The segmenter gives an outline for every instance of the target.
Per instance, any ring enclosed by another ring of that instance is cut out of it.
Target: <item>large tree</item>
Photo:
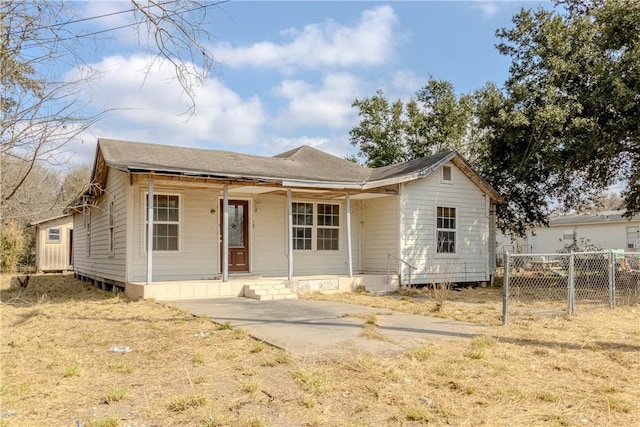
[[[425,156],[446,150],[456,150],[469,157],[476,157],[474,106],[473,98],[469,95],[457,95],[452,84],[447,81],[429,78],[425,86],[418,90],[412,99],[405,102],[398,100],[391,103],[380,89],[370,98],[356,99],[352,105],[358,109],[360,123],[349,131],[351,143],[358,148],[358,156],[367,166],[378,167]]]
[[[582,1],[572,0],[563,2],[567,8],[524,10],[513,17],[513,27],[497,31],[500,41],[496,48],[503,54],[511,57],[510,76],[501,90],[491,84],[480,92],[478,116],[486,138],[487,149],[479,165],[487,178],[506,198],[507,204],[498,211],[499,226],[520,235],[532,226],[546,223],[548,205],[553,202],[565,208],[576,208],[614,183],[622,183],[624,187],[622,194],[628,215],[640,211],[640,5],[637,0]]]
[[[23,1],[0,1],[0,129],[0,219],[4,216],[9,205],[14,207],[24,201],[11,201],[24,193],[19,190],[30,181],[30,175],[43,173],[41,169],[65,161],[61,154],[61,148],[98,120],[107,111],[88,106],[80,101],[80,92],[100,76],[90,67],[86,55],[114,31],[137,26],[141,44],[151,52],[149,67],[158,61],[167,62],[173,67],[175,78],[190,101],[190,112],[195,106],[195,89],[207,76],[213,64],[213,56],[206,46],[211,35],[205,27],[208,9],[222,3],[188,0],[165,1],[159,0],[140,1],[134,0],[122,4],[122,10],[103,15],[78,18],[73,3],[58,1]],[[79,23],[89,24],[115,15],[129,16],[129,24],[92,32]]]

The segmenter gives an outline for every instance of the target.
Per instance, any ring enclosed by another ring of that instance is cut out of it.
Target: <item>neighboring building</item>
[[[575,213],[552,216],[549,220],[549,227],[538,227],[524,239],[512,239],[503,235],[498,235],[498,254],[507,251],[517,253],[555,253],[573,248],[583,248],[590,245],[602,249],[622,249],[628,251],[640,251],[640,217],[636,216],[631,220],[623,217],[624,211],[618,210],[593,213]]]
[[[73,216],[70,214],[65,214],[31,223],[30,225],[35,227],[35,251],[36,270],[42,272],[63,272],[72,270],[73,258]]]
[[[402,283],[417,283],[490,281],[494,270],[495,250],[494,205],[502,200],[499,194],[472,170],[466,161],[453,151],[382,168],[370,169],[306,146],[270,158],[229,152],[99,139],[89,191],[68,210],[73,213],[76,236],[74,243],[74,271],[78,277],[122,287],[132,296],[168,299],[239,295],[247,292],[241,281],[228,278],[280,278],[293,290],[348,290],[380,280],[387,285],[387,272],[400,273]],[[154,251],[147,252],[150,229]],[[147,222],[148,212],[154,213],[151,225]]]

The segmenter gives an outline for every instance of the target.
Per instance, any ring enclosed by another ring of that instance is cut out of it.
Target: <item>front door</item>
[[[248,201],[238,200],[229,200],[228,205],[228,230],[222,230],[228,232],[228,246],[229,244],[228,269],[231,272],[249,272],[248,208]],[[220,208],[221,216],[223,213],[223,201],[220,201]],[[222,252],[223,248],[221,243],[221,260],[220,264],[222,267]]]

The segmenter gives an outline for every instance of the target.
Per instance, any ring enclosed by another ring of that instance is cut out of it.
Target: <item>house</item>
[[[40,272],[58,272],[71,271],[73,263],[73,216],[70,214],[64,214],[30,223],[30,225],[35,227],[35,254],[36,270]]]
[[[571,249],[579,250],[589,246],[602,249],[620,249],[633,252],[640,252],[640,217],[636,216],[631,219],[624,217],[624,210],[615,210],[592,213],[585,213],[575,212],[560,215],[556,214],[549,218],[549,226],[536,228],[524,238],[514,239],[504,236],[498,236],[499,245],[498,254],[507,251],[514,253],[555,253]]]
[[[271,285],[282,284],[290,291],[348,291],[362,285],[368,288],[410,283],[461,282],[488,282],[493,274],[495,255],[494,206],[502,198],[454,151],[376,169],[367,168],[307,146],[269,157],[221,151],[103,139],[98,140],[90,188],[71,208],[77,237],[74,241],[74,271],[77,277],[104,285],[122,287],[131,297],[169,299],[267,294]]]

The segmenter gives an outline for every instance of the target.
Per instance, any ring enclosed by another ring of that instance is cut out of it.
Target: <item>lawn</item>
[[[313,295],[309,298],[327,298],[421,314],[455,318],[489,325],[489,334],[469,340],[439,340],[395,357],[375,358],[354,352],[322,360],[308,360],[254,339],[242,330],[234,330],[155,301],[131,301],[96,289],[69,276],[34,276],[26,289],[9,287],[5,277],[1,297],[1,351],[0,426],[60,425],[107,426],[312,426],[445,425],[502,426],[561,425],[640,425],[640,324],[638,306],[581,310],[576,317],[538,316],[526,312],[513,314],[507,327],[499,326],[499,293],[491,289],[472,289],[451,293],[438,311],[433,299],[418,292],[380,298],[360,293],[329,296]],[[374,339],[385,339],[372,331],[376,323],[363,318],[363,334]],[[122,353],[109,351],[115,346],[126,346],[131,351]]]

